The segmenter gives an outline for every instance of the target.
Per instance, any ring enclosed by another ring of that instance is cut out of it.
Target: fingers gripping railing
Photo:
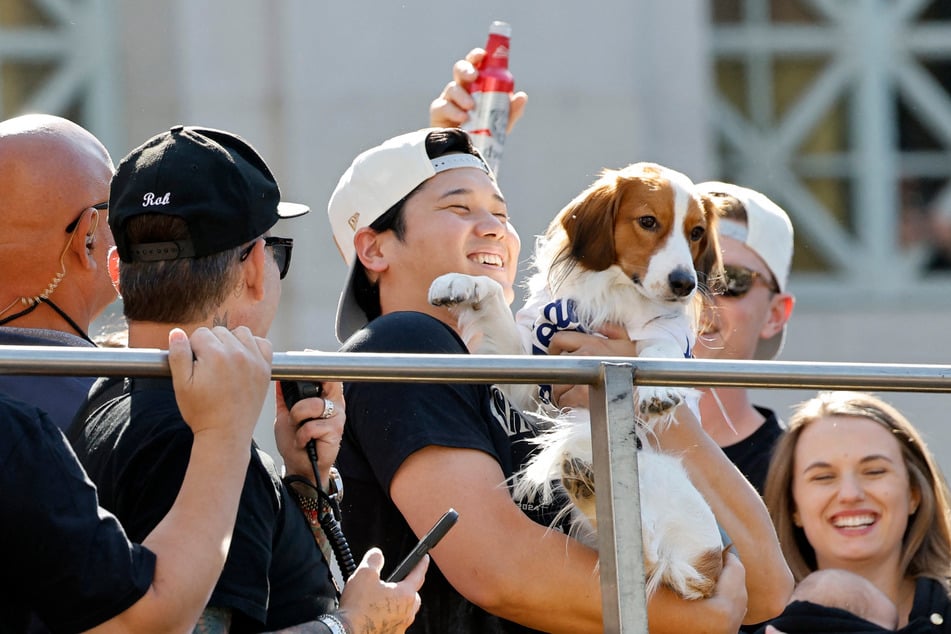
[[[635,441],[629,432],[634,426],[633,385],[744,387],[809,389],[849,389],[921,392],[951,392],[951,366],[923,365],[759,362],[755,361],[673,360],[620,358],[447,355],[403,355],[290,352],[273,354],[273,379],[322,379],[356,381],[585,384],[591,386],[592,437],[596,485],[604,632],[647,633],[646,599],[640,534],[640,508]],[[166,352],[151,350],[0,346],[0,374],[112,376],[169,376]]]

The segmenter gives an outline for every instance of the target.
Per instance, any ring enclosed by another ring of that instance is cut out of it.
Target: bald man
[[[109,184],[114,170],[112,160],[102,143],[81,126],[60,117],[36,114],[0,121],[0,280],[0,345],[94,346],[88,334],[89,326],[117,296],[107,270],[107,253],[113,243],[107,220]],[[60,428],[66,429],[92,383],[93,377],[50,377],[0,376],[0,392],[43,408]]]

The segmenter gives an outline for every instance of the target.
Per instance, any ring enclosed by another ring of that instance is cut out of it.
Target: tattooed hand
[[[420,606],[420,598],[418,591],[424,580],[429,560],[428,554],[401,583],[387,583],[381,580],[380,574],[384,561],[382,553],[378,548],[371,548],[364,557],[359,567],[346,584],[340,603],[338,618],[348,623],[350,634],[401,634],[412,623]]]

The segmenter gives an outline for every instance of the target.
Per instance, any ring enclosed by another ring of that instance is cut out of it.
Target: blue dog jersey
[[[575,299],[556,299],[544,305],[531,327],[531,350],[533,355],[547,355],[552,337],[557,333],[563,331],[575,331],[585,333],[589,332],[580,321],[577,315]],[[682,350],[685,358],[692,358],[691,337],[686,333],[682,333],[683,341]],[[539,397],[546,403],[551,403],[551,385],[539,385]]]

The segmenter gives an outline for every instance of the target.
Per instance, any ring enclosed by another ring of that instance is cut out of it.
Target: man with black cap
[[[282,280],[289,268],[292,240],[269,234],[278,220],[307,213],[308,207],[281,202],[277,183],[259,154],[239,136],[213,129],[178,126],[147,141],[122,160],[111,183],[109,220],[118,250],[109,262],[129,321],[129,347],[162,348],[171,326],[188,331],[206,325],[249,328],[256,336],[266,336],[279,304]],[[417,593],[426,569],[423,563],[400,585],[383,584],[378,576],[384,560],[378,550],[371,550],[348,583],[339,604],[329,565],[315,545],[319,525],[314,534],[266,453],[253,446],[228,559],[198,627],[239,631],[272,631],[307,623],[320,633],[403,631],[420,605]],[[102,379],[90,392],[86,420],[77,420],[69,434],[79,457],[99,489],[102,505],[116,514],[133,539],[150,530],[165,514],[178,493],[193,440],[165,379],[133,379],[117,385]],[[340,383],[324,382],[324,397],[304,400],[295,405],[293,421],[279,399],[275,432],[288,475],[301,477],[326,490],[343,427],[343,403]],[[320,477],[317,483],[304,447],[309,440],[316,440]]]

